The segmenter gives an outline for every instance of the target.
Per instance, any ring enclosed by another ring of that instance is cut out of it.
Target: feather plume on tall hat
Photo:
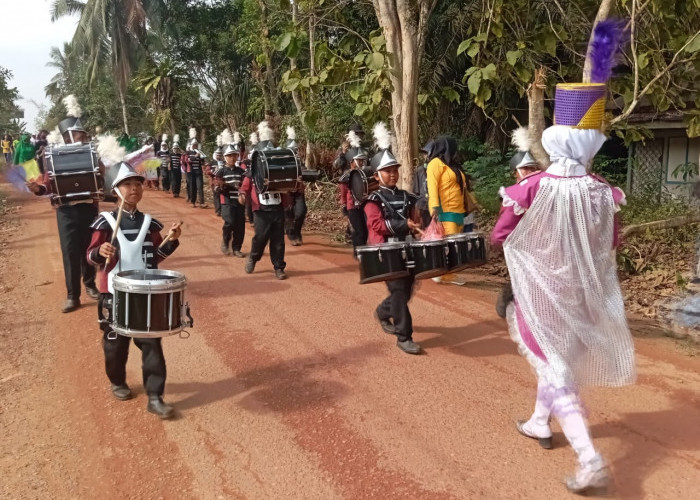
[[[253,147],[256,146],[259,142],[259,138],[257,132],[254,132],[250,134],[249,139],[250,142]]]
[[[120,193],[116,188],[118,184],[128,178],[135,177],[139,178],[143,181],[145,177],[134,169],[130,164],[125,161],[127,153],[125,148],[120,145],[116,137],[109,135],[102,135],[97,137],[97,151],[100,158],[106,168],[104,179],[105,185],[110,187],[114,191],[121,197]]]
[[[255,147],[256,150],[270,149],[274,148],[274,142],[273,144],[274,135],[273,131],[269,125],[268,121],[263,121],[258,124],[257,128],[257,132],[259,140]]]
[[[401,166],[390,150],[392,137],[391,133],[383,122],[378,122],[373,128],[373,134],[375,139],[375,143],[380,150],[371,158],[370,165],[376,169],[377,171],[394,166]]]
[[[233,154],[238,154],[238,147],[235,141],[235,134],[237,134],[240,140],[240,134],[236,133],[232,134],[230,130],[227,128],[222,132],[222,136],[224,147],[223,154],[225,156]]]
[[[593,36],[589,45],[589,53],[592,66],[590,83],[561,83],[556,86],[555,97],[554,125],[563,125],[580,129],[601,129],[603,125],[607,92],[606,84],[611,76],[615,61],[621,50],[625,32],[624,21],[617,19],[607,19],[599,22],[594,28]]]
[[[235,142],[234,139],[233,135],[229,129],[225,128],[222,132],[221,136],[221,142],[223,146],[226,146],[231,144]]]
[[[345,158],[349,163],[356,159],[366,159],[368,155],[368,151],[361,146],[361,138],[357,134],[356,130],[350,130],[346,136],[346,139],[351,146],[345,154]]]
[[[64,140],[58,126],[56,126],[54,130],[51,131],[48,135],[46,141],[47,139],[48,144],[55,145],[59,145],[64,144]]]
[[[197,143],[199,146],[199,142],[197,138],[197,133],[196,128],[192,127],[190,128],[189,129],[189,134],[188,147],[190,147],[194,144]]]
[[[179,142],[180,138],[179,134],[174,134],[173,139],[173,143],[172,145],[173,149],[180,148]]]
[[[289,125],[286,129],[286,133],[288,141],[287,142],[285,146],[287,148],[293,149],[298,147],[298,145],[296,141],[296,133],[294,127],[290,126]]]
[[[509,163],[512,170],[525,167],[530,167],[539,168],[539,164],[530,153],[531,142],[528,129],[525,127],[520,127],[512,132],[511,144],[516,147],[517,151],[511,159]]]
[[[235,144],[239,144],[242,140],[241,135],[238,131],[234,131],[233,134],[233,141],[231,141]]]
[[[62,101],[66,109],[67,117],[59,123],[59,129],[61,134],[74,131],[85,132],[81,119],[82,115],[82,110],[75,95],[72,94],[65,97]]]
[[[161,135],[160,149],[164,151],[167,151],[169,148],[167,141],[168,141],[168,135],[164,133]]]
[[[350,130],[346,136],[346,140],[347,140],[351,147],[356,148],[361,146],[361,140],[360,138],[354,130]]]
[[[221,147],[223,143],[222,136],[222,134],[220,134],[216,136],[215,144],[216,142],[217,147]]]

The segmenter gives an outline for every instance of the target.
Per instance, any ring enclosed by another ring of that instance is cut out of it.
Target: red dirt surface
[[[0,227],[0,498],[258,499],[375,499],[570,498],[560,480],[574,469],[574,454],[555,425],[555,450],[547,451],[516,433],[513,421],[528,416],[534,401],[535,381],[525,361],[520,358],[493,306],[499,283],[473,270],[463,288],[423,281],[411,303],[416,339],[426,351],[421,357],[400,352],[371,316],[374,307],[387,293],[383,284],[360,286],[356,264],[348,248],[329,245],[323,236],[306,235],[304,247],[287,246],[288,281],[276,281],[268,257],[263,258],[253,275],[243,273],[244,260],[220,254],[220,222],[211,209],[200,210],[160,192],[146,192],[142,207],[166,224],[184,219],[181,247],[162,267],[185,272],[195,325],[190,339],[164,339],[168,376],[165,399],[179,411],[177,419],[163,422],[145,411],[146,398],[141,386],[139,350],[132,348],[127,378],[137,397],[124,403],[112,398],[105,375],[94,301],[83,296],[84,307],[68,315],[59,312],[65,293],[55,217],[46,199],[15,195]],[[700,361],[697,348],[646,332],[637,338],[639,382],[628,388],[587,390],[584,394],[595,442],[612,466],[618,498],[697,499],[700,476]],[[247,226],[244,252],[249,249],[253,228]]]

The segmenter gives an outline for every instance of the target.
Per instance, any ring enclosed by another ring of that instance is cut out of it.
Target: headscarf
[[[559,176],[576,176],[585,175],[590,169],[591,162],[606,139],[605,135],[597,129],[578,129],[561,125],[555,125],[546,129],[543,133],[541,141],[543,147],[549,156],[552,163],[549,168],[555,167]]]
[[[429,161],[437,157],[455,173],[461,191],[464,189],[464,182],[463,173],[460,166],[457,161],[457,156],[458,150],[456,141],[453,137],[447,136],[439,136],[432,142],[432,148],[429,152]]]
[[[16,165],[20,165],[26,162],[35,158],[36,150],[35,146],[31,144],[30,137],[29,133],[22,133],[19,143],[15,149],[14,162]]]

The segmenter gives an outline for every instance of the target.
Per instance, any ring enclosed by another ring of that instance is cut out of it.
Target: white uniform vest
[[[144,241],[150,227],[152,218],[149,214],[144,214],[144,221],[136,238],[133,242],[128,240],[121,230],[116,232],[119,245],[119,259],[117,263],[108,274],[108,292],[114,294],[113,283],[113,278],[115,274],[122,271],[146,269],[146,264],[142,249]],[[110,225],[114,233],[116,230],[116,221],[109,211],[100,213]]]

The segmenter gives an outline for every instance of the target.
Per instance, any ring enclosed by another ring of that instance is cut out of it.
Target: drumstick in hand
[[[175,229],[179,228],[183,223],[183,221],[181,221],[175,225],[168,233],[165,238],[161,243],[158,248],[162,248],[171,238],[174,230]]]
[[[120,195],[121,201],[118,211],[115,228],[111,239],[110,244],[114,245],[120,226],[125,200]],[[107,268],[110,262],[110,257],[107,257],[105,263],[105,268]]]

